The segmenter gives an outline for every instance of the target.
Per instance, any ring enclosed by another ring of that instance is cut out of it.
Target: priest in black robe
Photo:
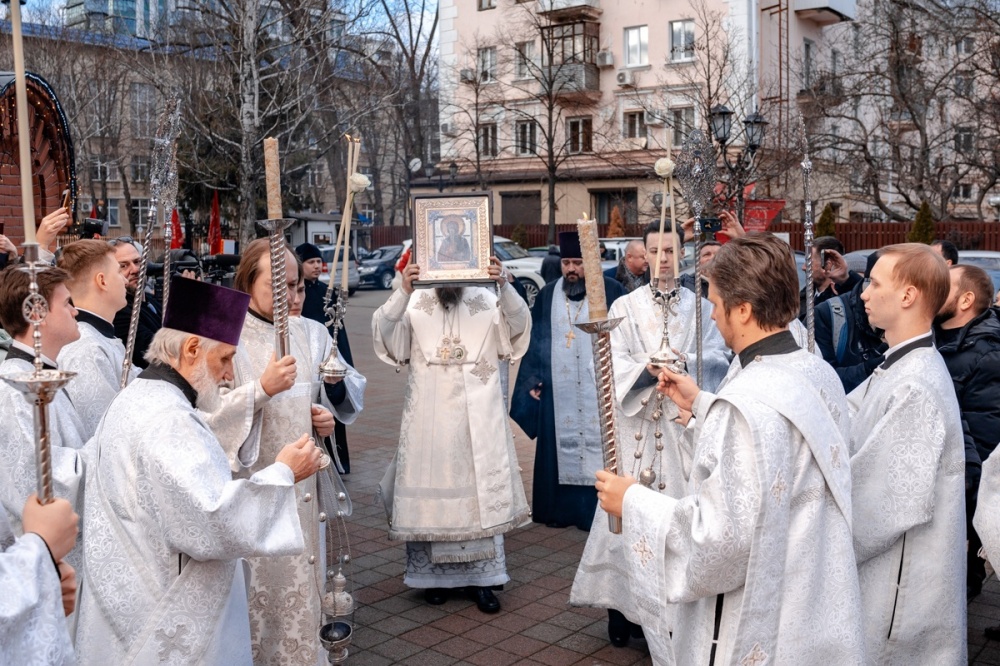
[[[532,308],[532,330],[528,352],[522,360],[512,395],[510,415],[530,438],[536,439],[532,501],[532,520],[552,527],[575,526],[588,532],[593,522],[597,501],[593,480],[595,471],[603,468],[597,405],[597,391],[590,336],[574,326],[589,320],[582,260],[578,232],[565,232],[560,234],[562,277],[546,285],[539,293]],[[621,283],[604,277],[608,306],[626,293]]]
[[[294,249],[302,262],[305,287],[305,297],[302,309],[302,316],[326,325],[327,317],[324,311],[324,300],[328,285],[319,280],[323,263],[322,254],[318,247],[309,243],[302,243]],[[344,475],[350,473],[350,463],[348,445],[346,434],[346,425],[335,419],[334,439],[338,458],[343,468]],[[355,367],[345,326],[341,326],[338,332],[337,341],[338,350],[349,366]],[[330,305],[337,303],[339,291],[335,291]],[[336,276],[336,267],[331,267],[330,280]],[[333,335],[332,328],[328,327],[328,332]]]

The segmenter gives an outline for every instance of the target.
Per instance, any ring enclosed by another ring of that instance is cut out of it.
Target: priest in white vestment
[[[7,511],[14,534],[21,535],[21,511],[29,495],[37,489],[34,409],[21,392],[6,382],[0,381],[0,412],[3,416],[3,427],[0,431],[0,505]],[[59,390],[48,407],[54,496],[67,499],[81,513],[87,436],[66,390]],[[0,273],[0,323],[13,338],[12,346],[0,367],[0,373],[7,376],[34,372],[33,328],[23,319],[22,304],[30,292],[30,278],[28,273],[13,266]],[[51,268],[38,274],[39,293],[48,301],[49,313],[40,328],[41,334],[43,367],[54,370],[60,350],[80,337],[68,286],[69,275],[61,269]],[[71,559],[74,564],[80,562],[75,552]]]
[[[964,664],[967,660],[965,461],[963,431],[952,379],[931,338],[931,322],[949,295],[950,277],[943,259],[926,245],[904,244],[884,248],[870,275],[872,283],[860,294],[872,326],[883,330],[889,346],[883,364],[848,396],[852,409],[851,462],[853,479],[854,539],[862,590],[868,657],[872,664]]]
[[[412,262],[404,269],[402,286],[375,313],[372,320],[375,352],[385,363],[409,366],[398,450],[380,485],[389,520],[389,539],[407,541],[406,586],[425,589],[425,599],[432,604],[445,603],[448,589],[470,587],[481,612],[496,612],[501,608],[490,587],[508,582],[502,535],[527,522],[529,514],[501,389],[498,366],[523,356],[530,339],[531,321],[526,303],[514,290],[496,258],[491,258],[490,272],[500,289],[472,286],[461,288],[414,289],[413,283],[421,268]]]
[[[24,519],[25,533],[20,538],[16,537],[4,511],[0,509],[0,638],[0,664],[37,664],[49,666],[70,666],[76,663],[66,618],[72,611],[76,594],[75,571],[62,560],[75,544],[78,531],[78,516],[66,500],[58,499],[44,505],[40,504],[35,495],[31,495],[21,511]]]
[[[207,418],[223,445],[238,476],[250,476],[273,463],[282,443],[311,432],[319,442],[334,431],[334,415],[345,424],[353,423],[362,411],[366,379],[349,366],[348,375],[336,385],[321,382],[313,348],[301,317],[289,319],[289,351],[283,359],[274,360],[275,344],[274,310],[268,238],[256,240],[245,249],[233,285],[252,296],[234,363],[234,380],[223,392],[221,404]],[[322,623],[321,604],[327,572],[325,533],[327,516],[351,510],[348,498],[338,499],[343,487],[332,466],[295,485],[298,518],[306,545],[301,553],[284,557],[250,558],[252,576],[250,610],[254,664],[314,666],[326,660],[326,654],[319,642],[318,631]],[[297,261],[290,250],[286,250],[287,292],[294,294],[298,280]]]
[[[657,665],[865,664],[859,586],[853,559],[847,405],[838,377],[826,363],[799,347],[786,326],[798,310],[796,269],[787,245],[771,235],[753,234],[726,243],[714,260],[709,277],[713,317],[727,345],[738,354],[717,394],[699,390],[690,376],[663,372],[660,387],[681,409],[694,415],[693,448],[685,449],[683,465],[689,481],[686,496],[673,497],[642,486],[635,479],[598,472],[599,499],[609,513],[623,516],[622,551],[628,560],[627,584],[637,607],[646,611],[679,603],[672,639],[655,632],[648,643]]]
[[[147,354],[150,365],[116,397],[99,427],[86,504],[89,533],[84,545],[86,576],[83,584],[77,643],[81,663],[136,664],[252,664],[247,598],[249,572],[243,557],[286,556],[303,551],[303,535],[297,515],[295,485],[318,471],[322,453],[306,435],[280,449],[275,462],[246,479],[232,479],[228,457],[198,409],[210,411],[219,400],[219,385],[232,378],[234,357],[249,297],[233,290],[176,276],[171,286],[173,297]]]
[[[622,323],[610,333],[615,375],[616,416],[621,470],[637,479],[644,469],[651,489],[675,497],[683,496],[687,485],[679,441],[686,429],[674,421],[679,413],[671,400],[655,391],[658,369],[648,365],[650,356],[660,348],[663,332],[662,307],[654,300],[651,286],[642,286],[611,304],[608,318],[622,318]],[[625,645],[639,631],[628,624],[642,624],[647,639],[653,631],[666,636],[672,628],[672,610],[667,608],[640,609],[621,582],[626,574],[627,560],[621,549],[623,540],[609,532],[607,514],[598,507],[571,593],[570,604],[609,609],[609,637],[614,645]],[[694,374],[697,355],[695,294],[683,288],[678,291],[680,297],[669,317],[668,330],[671,348],[686,358],[688,370]],[[726,345],[711,318],[712,305],[703,298],[702,317],[704,387],[710,391],[715,391],[729,367]],[[657,221],[646,228],[644,236],[648,258],[654,265],[659,258],[660,284],[673,284],[673,248],[684,248],[682,235],[674,235],[669,221],[662,236]]]
[[[126,304],[126,280],[120,271],[113,246],[103,240],[85,239],[64,246],[58,265],[70,273],[71,279],[68,285],[78,312],[80,338],[61,350],[58,360],[61,369],[76,373],[74,380],[67,385],[66,389],[82,421],[87,439],[92,437],[106,409],[120,389],[126,348],[115,335],[113,322],[115,314]],[[131,376],[135,376],[139,371],[133,368]]]

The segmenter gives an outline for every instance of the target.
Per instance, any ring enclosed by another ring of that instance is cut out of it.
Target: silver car
[[[352,248],[350,251],[348,265],[348,295],[350,296],[354,294],[360,283],[360,275],[358,269],[358,263]],[[318,246],[322,256],[323,264],[319,280],[325,282],[329,282],[329,264],[333,262],[334,246],[330,245]],[[335,280],[339,283],[341,279],[343,259],[342,253],[339,262],[340,264],[336,270]]]

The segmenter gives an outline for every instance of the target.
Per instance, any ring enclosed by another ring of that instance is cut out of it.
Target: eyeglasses
[[[130,236],[120,236],[120,237],[109,239],[107,242],[113,247],[119,243],[119,242],[124,243],[135,244],[135,240]]]

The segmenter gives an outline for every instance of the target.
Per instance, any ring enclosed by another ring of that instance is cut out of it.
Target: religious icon
[[[491,282],[488,271],[492,250],[491,193],[484,192],[464,195],[419,195],[412,199],[414,226],[414,248],[415,260],[421,267],[419,278],[414,282],[414,286],[423,287]]]

